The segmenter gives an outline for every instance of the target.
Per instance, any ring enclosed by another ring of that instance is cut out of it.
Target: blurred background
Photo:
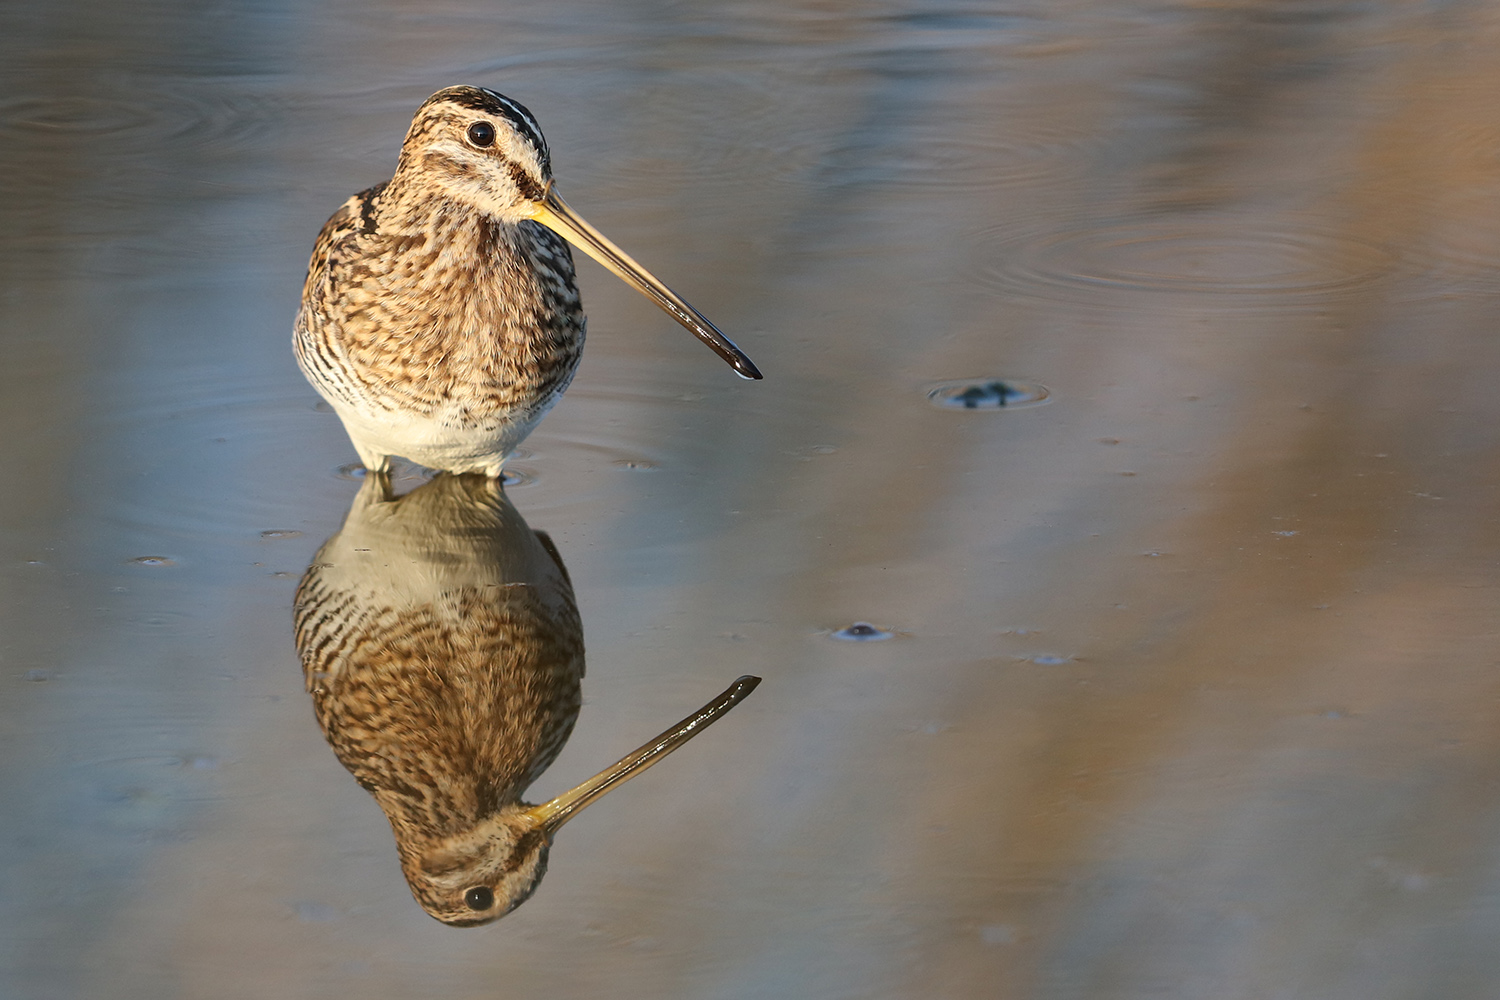
[[[0,9],[0,918],[0,994],[21,998],[577,997],[1490,998],[1500,994],[1500,533],[1492,510],[1500,473],[1500,8],[1488,2],[728,2],[10,2]],[[641,296],[578,255],[591,340],[577,382],[524,447],[509,496],[532,527],[551,533],[573,577],[590,660],[577,732],[531,799],[571,786],[750,672],[766,683],[710,733],[567,827],[536,897],[498,925],[460,932],[432,921],[409,896],[383,814],[337,763],[313,721],[290,632],[296,580],[355,499],[354,450],[294,365],[288,340],[308,254],[322,221],[351,193],[388,177],[411,113],[430,92],[457,82],[490,86],[530,106],[549,138],[559,191],[592,222],[716,321],[767,373],[746,384]],[[940,409],[926,399],[937,381],[1000,378],[1039,382],[1052,398],[1029,409]],[[841,643],[831,633],[862,620],[893,637]]]

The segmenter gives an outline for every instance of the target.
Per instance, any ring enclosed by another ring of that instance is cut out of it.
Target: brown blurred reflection
[[[579,711],[584,652],[581,624],[566,568],[547,535],[532,531],[492,478],[443,475],[397,499],[386,476],[368,476],[341,531],[321,548],[297,589],[296,638],[318,721],[340,761],[376,799],[392,824],[404,873],[419,903],[438,920],[461,925],[490,921],[526,899],[546,868],[546,833],[516,828],[526,809],[519,796],[551,764],[570,734]]]
[[[318,721],[339,760],[378,801],[395,833],[401,865],[413,895],[431,916],[453,926],[477,926],[504,916],[531,896],[547,869],[552,840],[561,826],[605,794],[658,762],[719,719],[759,684],[759,677],[742,676],[717,698],[593,777],[540,805],[525,804],[520,797],[559,754],[578,716],[584,655],[581,625],[568,573],[548,535],[530,530],[494,478],[445,474],[397,498],[386,475],[368,475],[341,530],[322,546],[304,576],[295,599],[296,641]]]

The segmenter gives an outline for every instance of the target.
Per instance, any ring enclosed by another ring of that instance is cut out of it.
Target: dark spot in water
[[[363,480],[367,474],[367,470],[359,463],[351,463],[339,467],[336,471],[336,475],[340,478],[348,480],[359,481]]]
[[[843,641],[861,642],[878,641],[889,639],[895,636],[893,632],[883,630],[867,622],[857,622],[831,633],[832,638]]]
[[[621,459],[612,463],[615,467],[625,469],[647,471],[654,470],[658,468],[657,464],[648,460],[642,459]]]
[[[986,945],[1008,945],[1016,942],[1017,936],[1015,929],[1008,924],[983,925],[980,929],[980,940]]]
[[[260,537],[267,540],[280,539],[288,539],[301,537],[303,533],[299,530],[287,529],[269,529],[260,532]]]
[[[934,405],[944,409],[989,410],[1012,409],[1036,405],[1046,401],[1050,395],[1049,390],[1039,384],[1015,379],[983,378],[943,382],[929,388],[927,398]]]
[[[292,904],[299,920],[304,923],[327,923],[339,920],[341,915],[336,908],[328,904],[316,901],[299,901]]]
[[[165,567],[174,566],[176,561],[171,558],[164,556],[140,556],[129,561],[133,564],[148,566]]]

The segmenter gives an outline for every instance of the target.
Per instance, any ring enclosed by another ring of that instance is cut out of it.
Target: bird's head
[[[400,842],[402,867],[415,898],[431,916],[449,925],[467,927],[489,923],[507,914],[531,896],[546,871],[551,842],[560,827],[593,802],[670,754],[734,707],[759,684],[759,677],[742,676],[714,700],[590,779],[541,805],[511,803],[466,831],[421,843]]]
[[[415,898],[431,916],[451,926],[468,927],[488,923],[502,917],[529,898],[546,872],[552,832],[536,821],[535,808],[517,804],[471,829],[402,853],[402,868]]]
[[[400,160],[389,190],[419,193],[420,198],[438,196],[505,225],[529,221],[546,226],[645,295],[722,357],[744,379],[762,378],[755,364],[709,320],[590,225],[564,202],[553,184],[548,146],[533,116],[522,104],[488,89],[458,85],[437,92],[418,109],[403,145]]]
[[[439,194],[498,221],[513,223],[536,217],[536,205],[543,203],[552,179],[548,146],[533,116],[523,105],[495,92],[478,87],[458,86],[438,91],[418,109],[403,145],[396,176],[406,182],[418,179],[428,194]]]

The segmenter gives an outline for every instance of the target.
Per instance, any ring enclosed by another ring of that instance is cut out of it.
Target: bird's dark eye
[[[494,903],[494,894],[490,888],[483,886],[478,886],[467,889],[464,895],[465,904],[472,910],[481,911],[491,908]],[[475,126],[470,128],[471,136],[474,129],[479,126]],[[493,130],[491,129],[491,140],[493,137]]]
[[[469,126],[466,133],[469,141],[478,147],[489,147],[494,143],[496,136],[495,128],[489,121],[474,122]]]

